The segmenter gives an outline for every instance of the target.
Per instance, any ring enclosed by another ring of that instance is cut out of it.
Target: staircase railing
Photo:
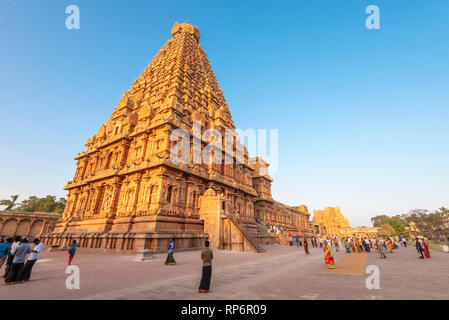
[[[230,215],[226,215],[226,216],[229,220],[233,222],[233,223],[240,231],[246,238],[255,249],[259,252],[265,252],[265,250],[258,244],[256,238],[248,231],[249,230],[237,221],[236,220],[234,216]]]

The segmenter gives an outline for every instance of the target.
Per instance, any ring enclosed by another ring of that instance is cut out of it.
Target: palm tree
[[[20,195],[13,195],[12,197],[11,195],[11,200],[0,200],[0,206],[6,206],[5,211],[12,211],[16,205],[15,201],[16,202],[19,196]]]

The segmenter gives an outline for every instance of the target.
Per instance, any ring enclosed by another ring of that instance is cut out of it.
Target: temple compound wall
[[[121,250],[151,249],[157,252],[167,252],[170,237],[174,239],[176,249],[201,248],[207,238],[212,241],[212,248],[259,252],[263,251],[261,245],[276,242],[275,237],[268,233],[264,223],[276,223],[297,232],[311,232],[307,209],[293,208],[274,201],[271,197],[271,179],[268,175],[268,164],[259,158],[249,158],[248,153],[236,134],[230,142],[231,148],[245,151],[240,156],[223,147],[208,148],[211,139],[194,133],[196,123],[202,130],[215,129],[225,137],[225,131],[235,132],[235,126],[227,104],[205,53],[199,44],[200,34],[198,28],[187,23],[177,24],[172,28],[172,36],[119,101],[111,116],[95,135],[87,139],[86,150],[76,155],[77,166],[73,179],[65,185],[68,195],[65,211],[53,231],[45,235],[45,242],[52,245],[66,246],[74,239],[78,240],[81,247]],[[172,153],[181,141],[173,136],[180,128],[190,134],[186,139],[187,149],[181,148],[176,154],[187,161],[173,162]],[[208,150],[213,160],[218,155],[230,158],[229,162],[195,161]],[[200,150],[195,150],[195,145],[199,146]]]
[[[6,237],[18,236],[27,237],[32,240],[42,234],[45,234],[52,231],[54,227],[61,215],[57,213],[33,212],[4,211],[0,211],[0,236]]]

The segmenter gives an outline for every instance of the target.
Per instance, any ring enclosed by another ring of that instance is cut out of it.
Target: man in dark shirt
[[[211,278],[212,266],[213,253],[209,246],[210,245],[209,241],[206,241],[205,244],[206,248],[201,252],[201,258],[203,261],[202,276],[199,288],[199,292],[202,293],[206,293],[209,291]]]

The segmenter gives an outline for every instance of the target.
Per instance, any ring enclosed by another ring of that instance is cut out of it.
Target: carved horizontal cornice
[[[31,219],[37,219],[35,220],[42,219],[59,219],[62,215],[58,213],[36,212],[30,212],[8,211],[0,211],[0,218],[4,218]]]

